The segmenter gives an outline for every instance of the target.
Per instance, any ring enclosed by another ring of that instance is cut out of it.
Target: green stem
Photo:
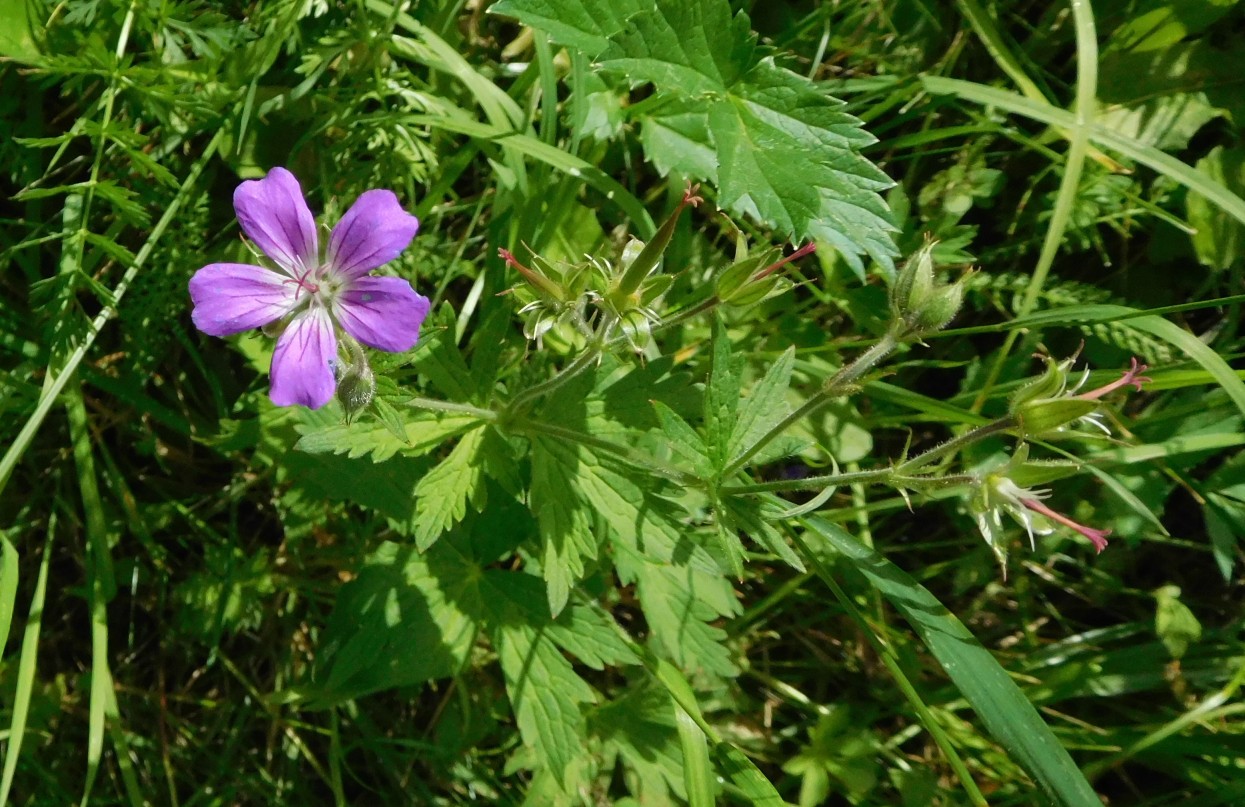
[[[598,339],[589,345],[578,358],[551,378],[518,393],[509,403],[506,408],[507,413],[520,413],[526,406],[540,397],[554,391],[595,364],[601,356],[605,347],[604,340]]]
[[[880,340],[854,361],[844,366],[833,376],[825,382],[822,388],[801,406],[760,437],[755,443],[740,454],[723,472],[723,478],[728,478],[741,469],[765,446],[792,426],[840,396],[858,380],[898,347],[899,341],[893,332],[888,331]]]
[[[481,420],[492,422],[499,420],[499,413],[493,410],[470,405],[419,397],[415,397],[405,402],[410,406],[415,408],[457,414],[471,415]]]
[[[978,427],[930,449],[902,463],[895,470],[899,472],[908,472],[928,464],[934,460],[951,453],[991,435],[1017,428],[1018,423],[1015,417],[1010,415]]]

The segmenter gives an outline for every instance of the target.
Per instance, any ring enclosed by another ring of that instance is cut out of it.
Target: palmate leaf
[[[732,14],[729,0],[630,0],[611,13],[601,13],[602,0],[503,0],[490,9],[546,31],[555,41],[597,56],[602,69],[624,76],[631,83],[652,83],[662,101],[643,122],[642,140],[647,157],[663,174],[673,171],[717,185],[719,205],[737,214],[750,216],[796,239],[812,238],[834,245],[857,272],[863,272],[862,254],[890,270],[895,249],[889,234],[896,230],[879,192],[894,184],[858,151],[875,140],[818,84],[782,68],[758,52],[746,14]]]
[[[645,486],[587,452],[578,450],[574,476],[568,478],[576,495],[609,531],[618,573],[625,584],[634,584],[656,647],[686,670],[702,670],[713,675],[732,676],[737,672],[723,643],[725,632],[709,623],[739,611],[732,587],[712,554],[689,537],[686,528],[676,523],[671,515],[675,505],[649,492]]]

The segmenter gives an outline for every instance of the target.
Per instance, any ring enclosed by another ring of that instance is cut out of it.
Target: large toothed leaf
[[[755,43],[746,14],[732,15],[730,3],[713,0],[692,0],[688,2],[658,1],[650,9],[631,18],[622,32],[612,38],[613,46],[600,56],[603,67],[624,75],[633,83],[651,82],[660,89],[677,89],[683,95],[694,96],[718,93],[736,84],[752,63]]]
[[[875,139],[819,84],[780,67],[757,47],[747,15],[732,13],[730,0],[631,0],[602,9],[603,0],[502,0],[491,9],[548,32],[553,40],[599,58],[599,67],[634,85],[653,84],[659,103],[647,105],[641,134],[646,156],[663,175],[672,171],[716,185],[719,205],[735,214],[752,217],[794,239],[816,239],[835,246],[858,273],[863,271],[863,255],[889,270],[895,250],[890,235],[895,229],[879,192],[894,184],[858,151]]]

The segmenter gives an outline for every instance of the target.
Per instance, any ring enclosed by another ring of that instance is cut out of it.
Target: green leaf
[[[795,350],[791,346],[769,368],[763,378],[755,385],[744,402],[734,426],[727,453],[728,459],[732,461],[749,448],[763,435],[781,421],[790,411],[787,402],[787,395],[794,362]]]
[[[513,17],[525,25],[545,31],[553,42],[579,49],[589,56],[596,56],[608,47],[610,38],[622,32],[628,19],[638,13],[653,8],[653,0],[578,0],[571,2],[556,0],[499,0],[488,8],[489,13]]]
[[[495,626],[492,636],[505,679],[506,688],[524,744],[532,749],[567,792],[572,792],[566,781],[567,772],[574,761],[585,753],[586,739],[585,722],[581,704],[595,702],[594,692],[574,671],[571,665],[546,632],[522,621],[506,620]]]
[[[652,405],[665,435],[669,441],[669,446],[672,451],[689,463],[694,473],[703,478],[712,475],[713,469],[707,454],[708,450],[701,438],[687,422],[669,407],[660,401],[654,400]]]
[[[720,319],[715,321],[712,343],[712,358],[708,383],[704,399],[704,420],[707,446],[715,467],[720,470],[727,466],[729,458],[729,448],[736,425],[736,415],[740,394],[740,369],[741,361],[732,356],[730,342],[725,328]]]
[[[730,584],[719,574],[711,575],[691,567],[652,562],[640,553],[637,545],[618,535],[616,561],[619,577],[627,584],[635,582],[639,600],[654,641],[659,648],[681,668],[690,672],[698,671],[730,678],[738,673],[730,653],[723,643],[728,634],[710,623],[721,617],[738,613],[740,607]]]
[[[712,807],[716,802],[716,790],[712,766],[709,757],[708,741],[704,733],[690,716],[672,698],[670,704],[674,712],[684,759],[684,778],[690,807]]]
[[[1186,202],[1190,225],[1196,228],[1192,241],[1199,261],[1210,268],[1220,270],[1227,269],[1245,253],[1245,224],[1235,219],[1205,198],[1197,194],[1189,194]],[[1218,146],[1197,163],[1196,169],[1211,179],[1238,194],[1245,190],[1245,149]]]
[[[576,472],[580,451],[574,446],[544,438],[533,438],[531,458],[532,474],[530,506],[538,521],[542,543],[541,568],[545,579],[550,612],[556,616],[567,603],[570,591],[584,574],[586,561],[596,559],[598,550],[588,510],[581,502],[576,490]]]
[[[805,572],[805,565],[773,523],[761,511],[763,507],[774,507],[765,503],[764,499],[750,497],[728,496],[723,499],[717,514],[726,529],[745,532],[754,541],[795,569],[801,572]]]
[[[686,800],[683,757],[675,722],[670,706],[670,696],[663,690],[649,685],[627,690],[622,696],[600,707],[589,717],[591,733],[601,738],[605,755],[617,750],[625,767],[636,775],[630,790],[639,804],[670,804],[672,795],[679,800]]]
[[[478,512],[485,504],[484,472],[485,467],[480,454],[490,428],[475,428],[465,434],[446,458],[423,477],[414,488],[415,502],[414,534],[417,548],[422,552],[431,546],[444,532],[464,518],[468,499]]]
[[[989,651],[930,592],[881,555],[858,541],[836,525],[818,518],[800,519],[807,529],[866,578],[906,618],[993,735],[1012,756],[1030,773],[1046,795],[1059,805],[1100,807],[1101,800],[1025,695]]]
[[[600,66],[634,83],[652,82],[662,101],[644,122],[642,137],[647,158],[664,174],[672,170],[718,185],[720,206],[736,214],[750,216],[797,239],[819,239],[835,246],[858,273],[863,273],[862,252],[889,269],[895,250],[889,234],[895,230],[888,207],[877,193],[894,184],[858,151],[875,140],[820,85],[777,66],[771,58],[759,58],[747,15],[732,13],[728,0],[630,0],[615,10],[603,11],[602,0],[504,0],[492,8],[549,31],[554,39],[600,56]]]
[[[1180,599],[1181,589],[1176,586],[1163,586],[1155,592],[1157,603],[1155,621],[1155,631],[1173,659],[1182,659],[1190,645],[1200,640],[1202,633],[1202,626],[1192,611]]]
[[[637,481],[600,459],[580,450],[574,485],[584,502],[614,533],[615,543],[653,563],[669,564],[674,563],[710,577],[719,577],[723,570],[712,555],[690,538],[686,529],[674,520],[673,512],[677,506],[650,492],[652,480]]]
[[[601,67],[621,74],[634,84],[649,82],[664,90],[675,90],[687,96],[716,94],[738,82],[744,72],[751,66],[755,44],[748,17],[742,13],[732,15],[730,4],[716,0],[658,0],[653,8],[630,18],[622,32],[612,38],[612,46],[600,56]]]
[[[319,681],[298,691],[300,696],[316,704],[330,705],[378,691],[451,676],[463,665],[477,631],[479,614],[464,609],[463,604],[472,602],[469,593],[471,565],[446,541],[421,556],[412,546],[386,542],[367,558],[357,577],[341,589],[317,653]]]
[[[33,37],[30,19],[30,12],[33,7],[28,0],[0,0],[0,56],[26,63],[34,63],[40,60],[41,55]]]
[[[719,158],[719,204],[736,214],[748,215],[798,239],[811,238],[832,244],[859,274],[863,274],[858,254],[862,252],[888,268],[895,250],[889,234],[894,230],[887,207],[878,194],[893,184],[881,171],[859,155],[844,137],[831,138],[836,130],[822,129],[818,138],[809,138],[799,126],[778,127],[771,119],[783,119],[804,124],[797,116],[798,110],[818,103],[829,108],[839,103],[810,85],[802,94],[786,96],[787,107],[768,109],[746,94],[753,89],[744,85],[741,94],[713,102],[707,107],[708,127]],[[799,78],[774,78],[788,72],[766,60],[748,78],[772,86]],[[845,129],[854,118],[838,112],[844,122],[835,129]],[[761,95],[770,103],[785,96]]]
[[[405,439],[399,439],[387,422],[366,422],[346,423],[335,421],[331,413],[307,418],[298,428],[301,436],[295,445],[295,449],[311,454],[344,454],[353,459],[370,455],[374,463],[383,462],[400,453],[410,457],[428,453],[446,441],[481,424],[479,419],[469,415],[443,413],[421,412],[406,415],[404,425]]]
[[[565,609],[546,630],[552,640],[587,666],[599,671],[611,666],[638,665],[641,661],[632,649],[619,635],[610,616],[596,603],[576,603]]]
[[[19,570],[19,555],[6,533],[0,533],[0,658],[7,643],[16,601]]]

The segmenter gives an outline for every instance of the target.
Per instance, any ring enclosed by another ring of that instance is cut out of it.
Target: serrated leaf
[[[654,641],[666,657],[673,659],[682,669],[726,677],[735,676],[737,670],[724,643],[726,632],[709,623],[721,617],[736,614],[739,609],[732,587],[720,574],[709,574],[693,567],[653,561],[640,552],[639,545],[629,540],[629,536],[616,535],[616,566],[623,583],[636,583],[636,592]]]
[[[382,462],[400,453],[410,456],[417,456],[427,453],[446,441],[480,424],[479,419],[467,415],[421,412],[408,416],[404,424],[405,439],[400,439],[387,424],[375,422],[349,423],[333,422],[330,414],[310,416],[298,428],[301,436],[295,446],[297,450],[312,454],[345,454],[352,459],[370,455],[373,462]]]
[[[759,499],[740,497],[727,497],[720,505],[717,514],[725,528],[744,532],[760,545],[798,571],[805,572],[805,567],[803,562],[787,542],[779,530],[761,514],[760,509],[763,505]]]
[[[549,635],[559,646],[593,669],[602,670],[608,666],[637,665],[642,663],[627,643],[623,641],[612,625],[612,618],[594,603],[586,604],[575,604],[564,610],[547,629]]]
[[[750,394],[745,400],[733,428],[727,456],[732,461],[756,442],[759,438],[776,425],[790,412],[786,398],[794,363],[794,346],[787,350],[770,366],[765,375],[753,388]]]
[[[641,141],[646,155],[663,177],[674,172],[683,175],[697,177],[716,186],[718,179],[718,156],[713,146],[703,102],[699,99],[676,99],[662,107],[659,115],[646,119],[641,132]]]
[[[889,234],[895,229],[879,192],[893,185],[882,172],[850,148],[819,148],[811,153],[809,143],[762,123],[749,107],[734,97],[713,102],[708,107],[708,126],[718,157],[719,205],[738,214],[749,215],[785,233],[826,242],[838,249],[857,272],[861,273],[860,251],[889,268],[895,249]],[[767,61],[757,70],[781,70]]]
[[[712,340],[712,357],[709,377],[704,400],[704,422],[708,452],[717,469],[722,469],[727,465],[728,449],[736,422],[736,415],[740,394],[739,361],[732,356],[729,338],[721,321],[716,320]]]
[[[374,692],[450,676],[462,666],[476,632],[478,615],[461,609],[469,576],[455,551],[435,551],[421,556],[412,546],[386,542],[367,558],[357,577],[341,589],[318,650],[319,684],[305,688],[303,696],[326,706]]]
[[[701,546],[688,538],[683,528],[673,520],[672,512],[677,506],[649,492],[652,481],[637,482],[618,469],[605,464],[596,456],[579,451],[575,480],[576,489],[593,513],[601,519],[628,548],[653,562],[668,563],[676,562],[711,576],[720,576],[722,571],[716,560]]]
[[[755,44],[748,17],[742,13],[732,15],[730,3],[716,0],[657,0],[655,7],[632,17],[618,35],[611,37],[612,45],[599,59],[605,69],[620,73],[633,83],[650,82],[662,89],[677,89],[683,94],[692,96],[718,93],[735,84],[751,65]]]
[[[431,546],[448,529],[463,519],[469,499],[478,512],[485,504],[484,465],[480,458],[481,448],[490,429],[486,427],[472,430],[465,434],[446,458],[420,479],[414,490],[415,506],[414,532],[417,548],[422,552]]]
[[[719,186],[719,205],[737,214],[748,215],[795,237],[826,241],[839,249],[859,274],[863,267],[857,255],[863,252],[889,269],[895,250],[890,234],[896,229],[879,192],[894,184],[858,151],[875,140],[820,85],[777,66],[770,57],[756,61],[746,15],[729,16],[729,4],[712,0],[659,0],[654,11],[636,16],[602,59],[602,68],[618,70],[630,80],[650,80],[660,92],[680,99],[672,109],[662,109],[645,123],[646,156],[662,171],[675,169]],[[712,163],[707,159],[706,146],[715,154]]]
[[[589,718],[593,734],[602,738],[606,753],[616,749],[626,767],[636,775],[631,791],[639,804],[671,804],[671,793],[678,799],[686,799],[683,758],[669,697],[665,691],[649,686],[628,691],[620,697],[598,708]]]
[[[577,674],[547,633],[521,621],[505,621],[495,627],[492,636],[505,679],[506,688],[524,744],[534,750],[538,758],[567,791],[565,775],[575,759],[584,754],[586,741],[585,722],[580,705],[595,701],[593,692]]]
[[[653,401],[652,405],[665,435],[668,439],[670,449],[689,463],[695,473],[703,478],[712,474],[713,469],[704,442],[691,426],[670,408],[660,401]]]
[[[554,42],[579,49],[590,56],[599,55],[609,44],[610,38],[620,33],[628,19],[638,13],[653,8],[653,0],[574,0],[570,3],[563,0],[499,0],[488,8],[489,13],[513,17],[525,25],[545,31]]]
[[[592,532],[589,514],[577,495],[575,474],[578,461],[576,449],[554,441],[535,438],[532,442],[532,479],[530,495],[530,506],[538,521],[543,548],[541,567],[547,586],[547,594],[551,613],[558,614],[566,604],[570,591],[584,573],[585,561],[595,559],[597,555],[597,542]]]

